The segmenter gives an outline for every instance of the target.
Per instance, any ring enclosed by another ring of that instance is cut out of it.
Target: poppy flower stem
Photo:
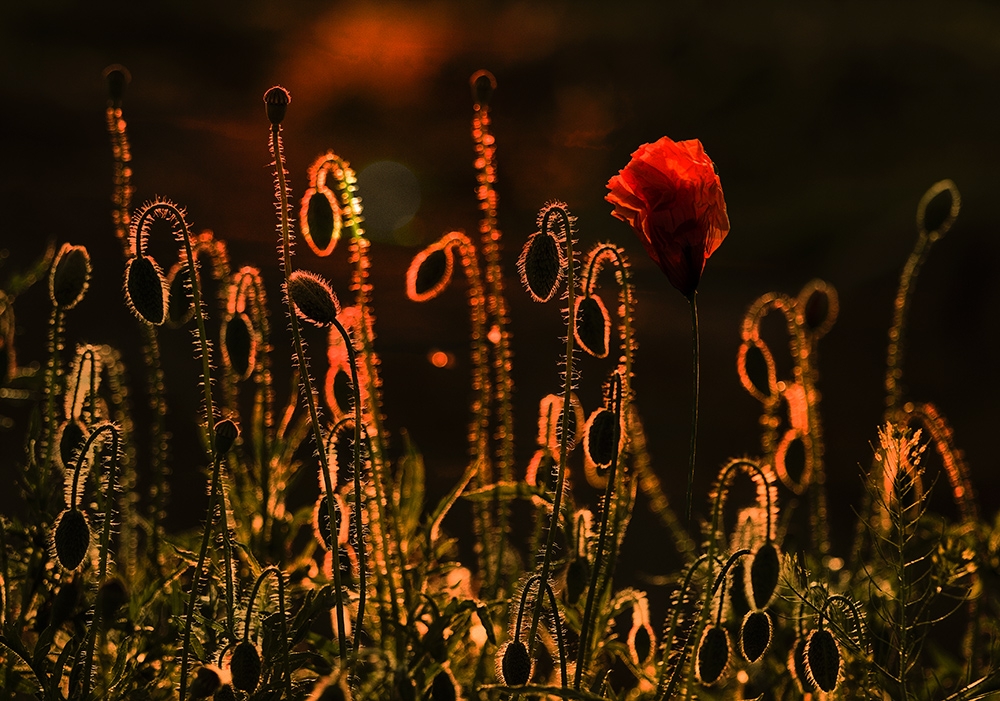
[[[697,291],[693,291],[689,299],[691,312],[692,334],[693,382],[692,412],[688,478],[685,514],[686,520],[690,521],[691,515],[696,453],[699,404],[700,374],[699,327],[697,305]]]

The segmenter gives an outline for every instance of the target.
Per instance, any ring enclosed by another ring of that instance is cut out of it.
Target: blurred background
[[[558,388],[562,330],[558,305],[534,305],[519,285],[514,263],[542,205],[553,198],[565,201],[577,216],[581,248],[612,240],[629,254],[638,295],[637,404],[644,418],[654,466],[675,505],[683,503],[690,411],[690,327],[687,303],[649,259],[627,225],[611,217],[604,186],[642,142],[699,138],[719,169],[733,228],[700,282],[702,389],[697,495],[705,495],[717,468],[729,458],[760,453],[759,404],[741,388],[736,370],[740,320],[752,301],[771,290],[794,295],[810,280],[821,277],[840,292],[840,319],[820,344],[818,362],[834,532],[850,530],[881,414],[887,332],[900,271],[916,239],[914,212],[922,193],[939,179],[953,178],[962,194],[962,211],[952,231],[935,246],[914,291],[904,378],[906,399],[935,402],[952,424],[988,516],[1000,505],[996,447],[999,241],[997,235],[1000,6],[970,1],[897,3],[825,2],[732,3],[713,13],[690,2],[339,2],[247,0],[239,3],[7,3],[0,13],[0,68],[4,89],[0,285],[41,255],[48,241],[87,245],[95,270],[90,293],[68,320],[68,342],[111,343],[141,376],[137,326],[121,300],[123,261],[111,227],[111,154],[104,123],[106,65],[121,62],[133,75],[123,102],[133,153],[135,205],[158,194],[185,205],[194,229],[209,228],[228,243],[232,264],[262,267],[274,310],[274,364],[289,366],[292,353],[281,318],[271,163],[262,94],[276,83],[292,93],[283,136],[293,192],[300,197],[311,161],[331,148],[357,169],[371,239],[375,307],[388,427],[397,438],[405,430],[425,456],[433,493],[443,493],[463,470],[470,389],[464,280],[436,300],[419,305],[404,296],[405,271],[416,252],[452,228],[478,232],[469,76],[484,67],[498,79],[491,110],[497,144],[499,210],[514,347],[519,466],[525,466],[533,450],[538,400]],[[175,526],[191,525],[203,511],[204,485],[191,422],[199,396],[188,332],[162,332],[173,434]],[[17,301],[21,361],[43,361],[48,305],[43,285]],[[295,265],[319,272],[347,291],[346,248],[322,260],[300,245]],[[596,407],[609,362],[583,360],[579,392],[587,412]],[[630,538],[624,548],[648,573],[661,572],[644,538]],[[640,498],[634,529],[658,529]],[[0,467],[14,470],[18,454],[7,440]],[[315,367],[322,368],[323,338],[311,337]],[[454,359],[441,369],[429,361],[437,350]],[[170,243],[160,243],[164,268],[172,264]]]

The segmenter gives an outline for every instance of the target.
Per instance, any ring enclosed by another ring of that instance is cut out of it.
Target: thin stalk
[[[293,301],[286,290],[292,270],[291,259],[291,227],[288,213],[289,202],[280,134],[280,123],[273,123],[271,129],[271,148],[275,161],[275,170],[277,175],[281,234],[282,238],[282,264],[286,289],[285,296],[286,308],[301,380],[313,430],[313,435],[327,490],[328,507],[330,511],[330,520],[334,574],[337,600],[338,641],[342,667],[347,668],[348,656],[344,623],[343,599],[340,578],[340,549],[334,534],[337,524],[333,507],[333,489],[329,473],[328,460],[314,392],[310,376],[305,350]]]
[[[540,575],[543,582],[548,582],[554,547],[555,533],[559,526],[568,452],[569,420],[572,409],[571,398],[573,382],[575,313],[576,282],[572,227],[564,212],[560,210],[550,210],[550,215],[557,211],[565,220],[567,269],[566,273],[567,295],[567,330],[565,352],[566,358],[562,408],[559,464],[552,511]],[[536,597],[528,640],[529,658],[533,653],[541,607],[542,597]],[[543,222],[542,229],[546,226],[548,222]]]
[[[619,455],[617,447],[620,442],[620,429],[623,395],[621,374],[614,373],[614,411],[616,418],[612,442],[616,446],[615,455],[611,464],[603,502],[604,506],[601,522],[597,551],[594,559],[595,565],[593,569],[586,603],[579,644],[576,669],[574,675],[574,688],[579,690],[589,651],[594,609],[597,592],[600,588],[601,576],[603,568],[603,554],[606,543],[609,518],[612,506],[612,498],[616,480]]]
[[[695,290],[689,298],[690,304],[692,328],[693,389],[691,429],[689,456],[689,464],[685,514],[686,519],[690,522],[693,496],[693,485],[695,468],[699,404],[700,374],[699,329],[697,306],[697,291]]]
[[[190,643],[195,607],[207,556],[211,535],[213,531],[215,507],[220,491],[220,475],[223,456],[218,455],[213,462],[213,469],[211,481],[208,510],[197,563],[193,575],[186,613],[182,645],[181,671],[179,689],[179,695],[180,701],[184,701],[186,695],[189,660]]]
[[[92,433],[78,459],[77,474],[79,474],[79,466],[97,436],[104,432],[110,431],[112,435],[112,457],[111,468],[108,476],[104,524],[100,544],[100,560],[97,587],[98,593],[105,580],[108,566],[111,525],[113,520],[114,509],[115,486],[117,477],[119,448],[119,431],[113,424],[104,424]],[[95,601],[94,609],[87,641],[82,699],[87,700],[90,694],[90,687],[93,670],[93,662],[97,633],[100,624],[101,608]],[[74,479],[74,492],[76,488],[76,479]]]
[[[348,361],[351,369],[355,416],[354,423],[354,442],[353,446],[355,507],[354,512],[357,549],[359,560],[359,601],[354,634],[353,655],[356,660],[360,647],[360,638],[364,615],[366,596],[366,555],[363,535],[361,477],[362,466],[361,455],[362,425],[362,414],[356,352],[351,338],[345,328],[337,318],[333,320],[334,325],[344,341],[348,356]]]

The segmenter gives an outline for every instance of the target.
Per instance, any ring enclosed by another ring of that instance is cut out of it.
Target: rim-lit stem
[[[572,227],[565,210],[559,208],[550,208],[546,214],[546,221],[542,221],[542,231],[546,231],[549,217],[561,216],[566,234],[566,274],[567,296],[567,330],[565,352],[565,362],[559,462],[552,510],[542,564],[539,575],[543,582],[548,583],[554,549],[555,534],[558,529],[565,481],[566,465],[569,451],[570,415],[572,411],[571,399],[573,384],[575,321],[576,277]],[[529,655],[533,655],[542,597],[536,597],[528,639]]]
[[[119,430],[112,424],[103,424],[91,434],[78,458],[74,478],[72,504],[75,509],[77,481],[84,456],[88,453],[96,438],[102,433],[110,432],[112,436],[112,454],[111,467],[108,475],[105,499],[106,504],[104,522],[100,545],[100,563],[96,591],[100,592],[107,574],[109,556],[111,527],[114,516],[114,506],[117,475],[119,463]],[[100,625],[101,607],[95,602],[87,642],[82,698],[86,701],[89,697],[93,670],[93,662],[97,633]]]

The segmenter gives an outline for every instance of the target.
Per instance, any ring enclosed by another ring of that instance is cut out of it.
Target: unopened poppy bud
[[[177,327],[182,326],[192,319],[195,312],[192,296],[189,289],[190,269],[186,264],[176,264],[168,274],[165,281],[168,292],[167,319],[170,325]]]
[[[729,665],[730,657],[730,648],[728,636],[723,628],[715,626],[709,626],[705,631],[698,648],[696,661],[697,675],[700,681],[706,685],[711,685],[718,681],[724,674]]]
[[[215,424],[216,450],[219,456],[224,455],[230,450],[240,434],[238,426],[231,419],[224,419]]]
[[[292,302],[299,317],[308,322],[320,327],[324,327],[332,325],[340,311],[340,305],[329,284],[322,277],[307,271],[297,270],[291,273],[287,285],[287,293]]]
[[[252,329],[252,324],[246,313],[240,312],[223,321],[223,326],[221,333],[223,342],[222,349],[223,360],[238,380],[245,380],[252,372],[256,364],[257,341]]]
[[[199,668],[196,672],[193,680],[188,690],[190,694],[191,698],[197,699],[206,698],[212,695],[219,689],[222,684],[221,676],[218,669],[210,665],[206,665]]]
[[[768,649],[772,635],[772,625],[769,615],[764,611],[751,611],[743,618],[740,641],[743,656],[751,663],[756,662]]]
[[[758,549],[751,564],[750,573],[750,591],[754,605],[759,609],[765,608],[770,601],[777,586],[780,573],[780,556],[772,541],[768,541]]]
[[[539,302],[547,302],[555,295],[566,267],[564,257],[556,237],[547,231],[540,231],[532,235],[526,243],[518,260],[518,267],[522,281],[534,301]]]
[[[58,430],[57,441],[59,458],[64,469],[69,470],[87,440],[88,433],[86,428],[80,420],[66,420]]]
[[[316,189],[310,188],[303,197],[300,219],[303,235],[312,250],[318,255],[322,257],[328,256],[333,250],[340,237],[343,224],[341,210],[332,191],[325,187]]]
[[[82,511],[72,508],[63,512],[57,520],[54,537],[55,551],[59,562],[66,570],[74,570],[78,568],[86,556],[90,546],[91,532],[86,518]]]
[[[604,358],[608,356],[610,341],[610,317],[600,297],[593,295],[587,295],[577,298],[574,331],[576,340],[587,353],[598,358]]]
[[[232,686],[242,691],[249,693],[256,689],[260,680],[261,670],[261,659],[256,647],[248,641],[242,641],[234,647],[230,662],[230,672],[232,679]]]
[[[287,90],[280,86],[274,86],[267,91],[264,96],[267,117],[271,124],[276,126],[281,124],[285,117],[288,105],[290,102],[290,96]]]
[[[52,265],[49,280],[50,297],[53,304],[63,311],[75,307],[83,297],[87,289],[91,272],[91,266],[89,254],[86,248],[82,246],[74,246],[64,242]]]
[[[805,649],[806,669],[809,681],[819,689],[825,692],[832,692],[838,684],[841,664],[841,656],[838,644],[832,633],[826,629],[818,629],[810,635]]]
[[[127,267],[125,284],[126,302],[133,313],[141,320],[151,325],[160,325],[165,322],[167,311],[168,289],[165,284],[162,272],[153,259],[143,255],[130,260]]]
[[[436,297],[449,283],[454,267],[452,250],[450,246],[443,246],[438,242],[427,248],[416,256],[409,267],[406,280],[408,297],[414,301],[425,301]]]
[[[806,662],[806,649],[808,642],[808,638],[797,639],[789,656],[788,667],[800,691],[804,693],[811,692],[814,688],[813,683],[809,680]]]
[[[591,463],[600,471],[608,469],[616,457],[619,447],[616,434],[618,419],[613,411],[603,408],[598,408],[591,415],[585,426],[583,445],[585,453],[585,459]]]
[[[103,75],[107,83],[109,98],[113,101],[117,102],[122,99],[125,87],[129,84],[131,77],[130,73],[127,68],[119,64],[113,64],[104,69]]]
[[[502,657],[501,670],[504,683],[508,686],[523,686],[529,681],[532,667],[530,656],[524,643],[519,640],[514,640],[507,644]]]
[[[490,98],[497,85],[496,79],[491,72],[481,69],[472,75],[470,81],[473,101],[477,107],[484,107],[488,106]]]

